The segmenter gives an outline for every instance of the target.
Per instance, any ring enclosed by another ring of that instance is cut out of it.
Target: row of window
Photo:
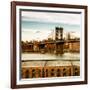
[[[54,68],[50,69],[50,68],[45,69],[43,68],[29,68],[27,69],[28,68],[23,68],[22,70],[21,77],[24,78],[36,78],[40,77],[38,78],[47,77],[56,77],[69,76],[79,76],[80,75],[80,71],[78,67],[75,67],[71,68],[62,68],[64,69],[60,68],[56,68],[58,69]]]

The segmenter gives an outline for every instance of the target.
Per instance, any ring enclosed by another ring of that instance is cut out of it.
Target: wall
[[[10,1],[12,0],[0,0],[0,90],[11,90],[10,87]],[[41,2],[56,3],[71,4],[75,4],[88,5],[89,7],[88,14],[89,18],[88,16],[88,21],[90,24],[90,0],[86,1],[88,0],[29,0],[27,1],[31,1],[36,2],[34,1]],[[27,89],[27,90],[49,90],[51,89],[56,90],[54,89],[61,90],[59,89],[64,90],[79,90],[77,89],[82,90],[82,89],[86,90],[90,90],[90,77],[89,77],[88,81],[88,85],[82,85],[68,86],[52,87],[37,88]],[[90,34],[90,25],[88,28],[88,34]],[[89,54],[88,61],[89,59],[88,64],[90,64],[90,56]],[[89,51],[88,49],[88,53],[90,53],[90,47],[88,47]],[[90,41],[88,41],[88,46],[90,46]],[[89,69],[88,76],[90,76],[90,70]],[[90,38],[90,35],[88,35],[88,38]],[[90,65],[88,65],[88,68],[90,68]],[[22,90],[26,90],[26,89],[22,89]],[[22,0],[20,0],[22,1],[24,1]],[[27,0],[24,0],[25,1]]]

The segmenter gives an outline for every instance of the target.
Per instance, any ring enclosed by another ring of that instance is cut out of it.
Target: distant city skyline
[[[52,34],[51,36],[52,31],[53,32],[55,32],[55,27],[63,27],[64,31],[64,32],[63,36],[66,37],[66,35],[68,32],[72,33],[72,37],[79,37],[80,39],[80,33],[81,27],[80,29],[81,18],[81,14],[77,14],[61,13],[56,13],[42,12],[22,11],[21,16],[21,24],[22,36],[21,34],[22,38],[21,36],[22,41],[31,41],[36,40],[41,41],[39,40],[48,39],[46,38],[50,37],[54,38],[55,35]]]

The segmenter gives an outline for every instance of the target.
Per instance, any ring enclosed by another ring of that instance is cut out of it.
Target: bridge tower
[[[55,53],[58,54],[63,54],[63,47],[64,43],[63,36],[63,28],[62,27],[58,28],[60,27],[56,27],[55,30]]]

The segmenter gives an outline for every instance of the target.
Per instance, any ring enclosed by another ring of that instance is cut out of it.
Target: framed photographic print
[[[87,84],[87,6],[77,5],[56,4],[48,3],[42,3],[22,2],[17,2],[13,1],[12,3],[11,1],[11,88],[25,88],[34,87],[55,86],[72,85],[83,84]]]

